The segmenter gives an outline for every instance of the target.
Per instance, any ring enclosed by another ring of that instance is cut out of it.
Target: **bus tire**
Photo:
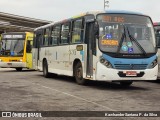
[[[17,71],[22,71],[22,68],[16,68]]]
[[[43,65],[43,75],[45,78],[49,78],[50,76],[49,72],[48,71],[48,64],[46,60],[44,60]]]
[[[134,81],[123,81],[119,83],[124,87],[127,87],[131,85],[133,82]]]
[[[86,83],[86,81],[83,77],[83,70],[81,62],[79,62],[73,67],[75,67],[74,70],[74,76],[77,83],[77,84],[81,85],[85,85]]]

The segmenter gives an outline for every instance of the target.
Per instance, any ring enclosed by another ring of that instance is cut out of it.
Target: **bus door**
[[[40,46],[42,37],[42,31],[38,31],[34,34],[36,34],[36,37],[34,39],[34,45],[33,56],[32,61],[33,59],[33,67],[34,69],[38,69],[38,64],[40,57],[40,53],[39,55],[40,50]]]
[[[86,66],[87,64],[86,75],[88,76],[85,76],[91,78],[93,75],[93,62],[94,48],[94,43],[95,39],[94,35],[95,37],[94,32],[94,22],[87,22],[86,25],[86,29],[85,42],[87,45],[87,61]]]
[[[26,67],[30,69],[32,69],[32,51],[33,41],[33,37],[29,38],[31,37],[28,37],[26,45]]]

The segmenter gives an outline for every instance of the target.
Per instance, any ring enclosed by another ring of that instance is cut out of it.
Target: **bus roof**
[[[38,29],[43,29],[58,23],[61,23],[65,21],[69,21],[74,19],[77,18],[87,15],[90,15],[91,14],[95,16],[98,14],[102,13],[115,14],[128,14],[137,15],[141,15],[148,16],[143,14],[142,13],[130,11],[122,10],[108,10],[106,11],[93,11],[80,14],[76,16],[74,16],[70,18],[60,21],[52,23],[39,27],[34,30],[35,31],[40,30]]]
[[[106,11],[105,12],[105,13],[109,13],[112,14],[110,13],[114,14],[116,13],[123,14],[132,14],[141,15],[145,15],[139,12],[130,11],[124,10],[108,10]]]

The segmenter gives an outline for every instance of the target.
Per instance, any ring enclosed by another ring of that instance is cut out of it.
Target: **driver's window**
[[[28,40],[27,43],[26,52],[28,53],[32,53],[32,41]]]

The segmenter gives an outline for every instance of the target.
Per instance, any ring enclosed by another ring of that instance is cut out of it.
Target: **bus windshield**
[[[9,40],[2,40],[2,41],[1,45],[2,43],[1,54],[3,56],[22,56],[23,55],[24,47],[24,40],[11,40],[7,39]]]
[[[155,39],[153,26],[151,21],[149,17],[143,16],[134,15],[120,14],[99,14],[97,17],[97,18],[99,25],[99,46],[100,48],[103,52],[123,54],[140,54],[155,53],[156,51]]]

